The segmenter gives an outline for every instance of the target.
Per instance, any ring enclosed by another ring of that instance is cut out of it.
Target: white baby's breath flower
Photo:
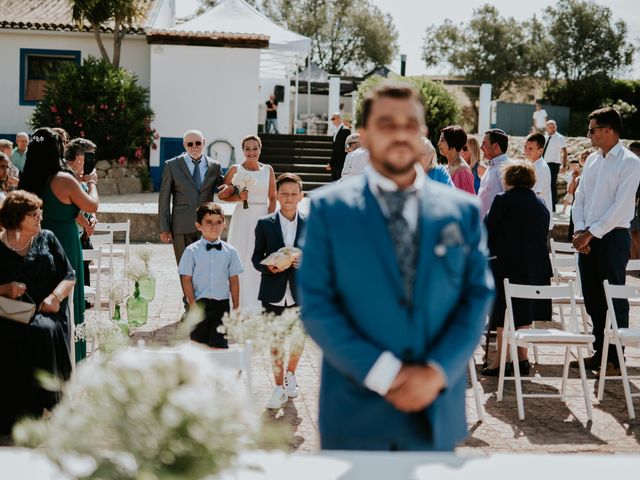
[[[146,244],[139,248],[136,253],[137,257],[143,262],[146,271],[148,272],[150,263],[153,253],[149,245],[150,244]]]
[[[136,283],[140,282],[140,280],[147,277],[148,273],[144,266],[140,264],[132,264],[128,269],[127,274],[127,278],[132,281]]]

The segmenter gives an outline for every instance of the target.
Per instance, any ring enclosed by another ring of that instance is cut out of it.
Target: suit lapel
[[[300,233],[302,230],[304,226],[304,220],[301,214],[298,211],[298,216],[296,232],[294,243],[294,247],[299,247],[299,243]]]
[[[279,216],[277,212],[272,215],[271,221],[273,230],[273,231],[281,247],[285,247]]]
[[[434,261],[434,249],[439,241],[439,209],[434,206],[433,201],[433,195],[427,181],[426,184],[419,193],[420,210],[419,213],[419,246],[417,266],[414,289],[414,297],[413,301],[414,305],[418,306],[427,299],[423,292],[427,291],[430,287],[432,270],[430,267]]]
[[[177,159],[177,162],[179,167],[182,171],[187,179],[195,189],[196,185],[192,175],[189,170],[186,163],[188,155],[184,154],[182,156]]]
[[[398,263],[390,234],[389,233],[387,224],[379,205],[369,187],[368,182],[364,182],[364,191],[362,197],[362,207],[364,214],[360,216],[366,228],[370,233],[369,238],[377,251],[378,257],[388,271],[391,282],[398,293],[404,298],[405,296],[403,283]]]

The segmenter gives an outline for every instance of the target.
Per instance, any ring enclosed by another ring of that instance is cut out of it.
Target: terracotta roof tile
[[[146,32],[148,44],[171,44],[213,46],[239,47],[248,48],[267,48],[269,45],[269,36],[261,34],[249,34],[243,33],[186,31],[159,29],[153,29]]]
[[[0,0],[0,28],[7,29],[62,31],[92,31],[91,27],[86,21],[80,28],[72,18],[72,8],[69,0]],[[154,0],[139,0],[143,9],[143,18],[131,27],[128,33],[144,33],[143,25],[152,8]],[[102,28],[102,32],[113,32],[113,25],[109,25]]]

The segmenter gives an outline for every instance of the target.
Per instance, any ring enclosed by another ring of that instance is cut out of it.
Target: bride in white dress
[[[239,275],[240,285],[240,308],[246,308],[261,307],[258,297],[260,282],[260,274],[253,266],[251,259],[255,244],[255,229],[258,219],[275,211],[276,207],[276,198],[275,175],[272,167],[259,162],[261,150],[261,139],[253,134],[244,138],[242,142],[242,148],[245,161],[232,166],[225,176],[224,184],[232,184],[232,179],[236,172],[251,175],[255,180],[255,185],[248,186],[248,191],[241,194],[231,219],[227,242],[236,248],[244,267],[244,272]],[[243,202],[246,198],[249,208],[243,208]]]

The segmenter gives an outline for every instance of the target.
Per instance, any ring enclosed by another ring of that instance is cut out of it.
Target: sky
[[[421,58],[422,47],[425,28],[433,24],[439,25],[449,18],[461,24],[468,22],[474,9],[486,3],[492,4],[506,17],[512,17],[519,21],[530,18],[534,13],[540,16],[545,8],[556,4],[556,0],[537,0],[533,3],[520,0],[450,0],[446,1],[438,0],[370,0],[385,13],[390,13],[393,18],[399,34],[399,53],[407,54],[407,75],[418,75],[428,73],[447,73],[428,71]],[[607,6],[612,9],[614,19],[623,18],[628,25],[628,39],[640,45],[640,0],[597,0],[596,3]],[[185,16],[196,9],[199,4],[199,0],[176,0],[177,16]],[[640,79],[640,51],[636,56],[633,68],[625,77]],[[395,71],[399,72],[400,68],[399,55],[390,66]]]

